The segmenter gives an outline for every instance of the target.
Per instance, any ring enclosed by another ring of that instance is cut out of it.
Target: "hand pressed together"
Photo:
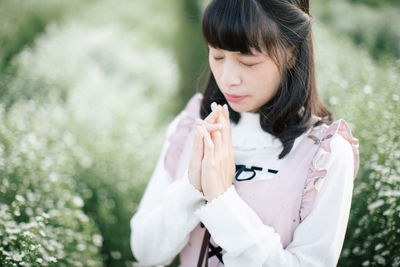
[[[235,174],[234,153],[232,145],[232,140],[229,116],[229,112],[226,103],[223,107],[214,103],[211,105],[212,111],[204,120],[198,120],[197,124],[197,128],[191,153],[189,164],[189,180],[198,190],[202,192],[207,200],[210,201],[225,192],[231,186]]]

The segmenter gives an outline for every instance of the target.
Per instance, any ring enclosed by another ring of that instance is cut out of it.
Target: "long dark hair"
[[[213,47],[231,51],[238,51],[245,54],[249,54],[253,48],[260,52],[264,49],[272,57],[279,67],[282,76],[281,83],[275,96],[260,108],[260,124],[262,129],[280,139],[283,145],[283,149],[278,158],[283,158],[291,151],[295,139],[311,127],[324,123],[330,124],[333,119],[332,113],[326,108],[318,98],[315,83],[314,65],[311,27],[312,23],[312,18],[309,12],[308,0],[212,0],[205,10],[202,21],[202,29],[205,42]],[[211,71],[203,95],[200,114],[203,119],[211,112],[210,104],[214,101],[221,105],[228,104],[224,96],[219,89]],[[287,60],[280,60],[282,54],[284,59],[289,59],[286,49],[293,49],[296,59],[291,66]],[[240,118],[240,113],[236,112],[230,108],[230,119],[237,124]],[[321,118],[316,122],[312,123],[312,114]]]

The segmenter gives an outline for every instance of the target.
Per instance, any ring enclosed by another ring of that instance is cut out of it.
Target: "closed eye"
[[[241,62],[241,64],[247,67],[251,67],[256,65],[259,63],[247,63]]]

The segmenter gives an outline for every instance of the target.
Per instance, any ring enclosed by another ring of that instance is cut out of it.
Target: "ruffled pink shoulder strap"
[[[184,150],[187,139],[192,129],[195,124],[196,119],[200,117],[200,107],[202,99],[202,94],[196,93],[189,101],[186,106],[182,111],[179,116],[179,121],[175,130],[170,136],[168,140],[170,144],[166,152],[164,160],[164,165],[166,169],[174,180],[175,178],[176,180],[178,172],[177,172],[180,159]]]
[[[331,145],[332,137],[339,133],[346,141],[348,141],[352,148],[354,160],[354,173],[353,180],[356,176],[359,168],[359,149],[358,151],[359,144],[358,140],[352,136],[351,129],[343,119],[333,122],[329,127],[319,127],[312,131],[306,138],[309,138],[313,140],[315,145],[319,145],[317,152],[314,156],[311,164],[305,184],[300,212],[301,220],[305,219],[309,214],[313,208],[316,197],[317,191],[316,185],[318,180],[323,178],[327,175],[327,170],[322,168],[320,170],[317,166],[317,161],[320,157],[322,153],[331,153]]]

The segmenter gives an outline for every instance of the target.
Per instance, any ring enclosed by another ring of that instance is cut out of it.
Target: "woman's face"
[[[266,103],[273,98],[277,91],[280,83],[281,77],[278,67],[272,58],[269,57],[264,53],[252,50],[253,55],[246,55],[239,52],[234,52],[226,50],[218,49],[209,46],[209,62],[211,70],[216,80],[218,86],[228,102],[231,108],[237,112],[257,112]]]

